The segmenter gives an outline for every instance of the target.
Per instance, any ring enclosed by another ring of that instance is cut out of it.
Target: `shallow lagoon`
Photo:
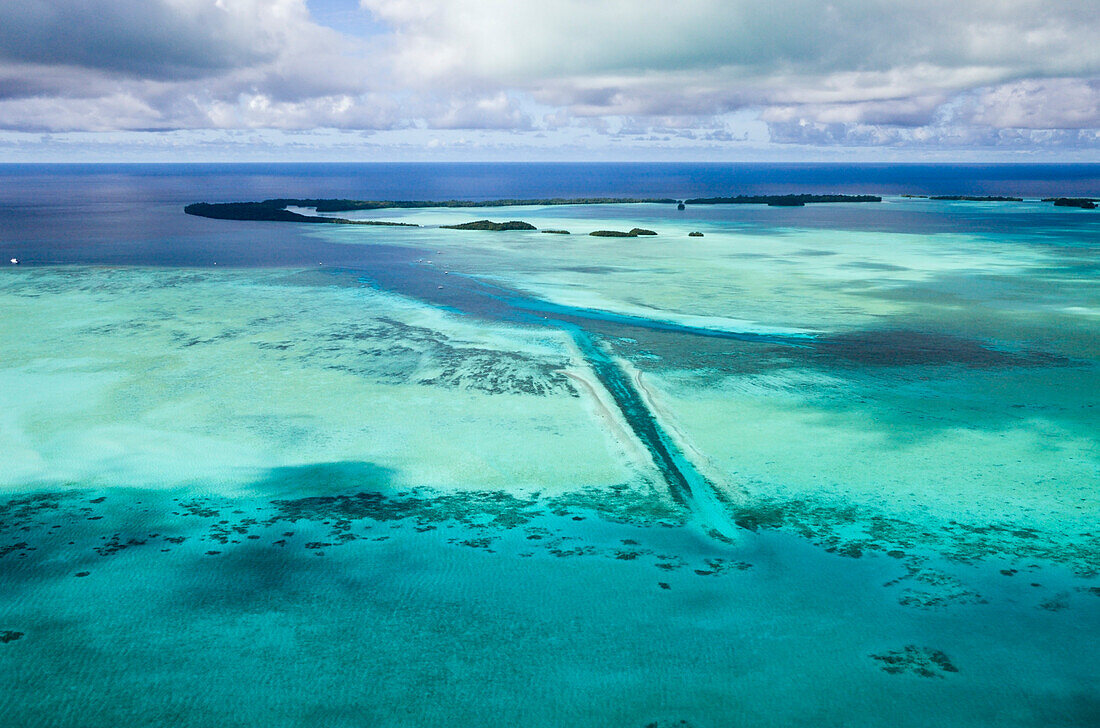
[[[0,521],[0,663],[15,679],[0,706],[18,725],[214,724],[233,711],[248,725],[480,724],[583,725],[1094,725],[1100,712],[1095,635],[1100,627],[1097,418],[1100,295],[1095,288],[1097,225],[1087,214],[1024,203],[992,206],[890,198],[880,206],[676,210],[663,206],[381,211],[371,216],[433,225],[491,217],[573,230],[573,236],[418,229],[328,228],[181,220],[173,257],[187,266],[98,267],[86,249],[43,265],[12,266],[0,275],[0,433],[5,444]],[[649,451],[570,332],[577,326],[618,365],[675,448],[714,486],[730,523],[729,539],[706,534],[692,509],[678,502]],[[578,233],[637,225],[659,231],[656,238],[596,239]],[[107,263],[145,248],[116,239],[99,249]],[[263,264],[265,246],[313,260]],[[764,335],[745,339],[703,335],[706,331]]]

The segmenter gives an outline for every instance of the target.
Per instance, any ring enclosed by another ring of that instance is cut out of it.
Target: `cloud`
[[[23,63],[71,66],[119,73],[144,78],[192,78],[273,59],[279,53],[284,25],[280,18],[300,15],[302,4],[289,1],[262,3],[240,0],[233,2],[207,2],[203,0],[113,0],[109,2],[88,2],[84,0],[25,0],[0,4],[0,58]]]
[[[1006,78],[1022,75],[1072,75],[1100,72],[1100,47],[1093,41],[1100,30],[1100,17],[1092,0],[912,0],[903,5],[893,0],[770,0],[680,0],[543,0],[535,4],[506,0],[361,0],[361,5],[402,34],[399,56],[424,75],[470,74],[505,83],[537,83],[550,79],[591,79],[601,77],[659,78],[686,71],[701,72],[700,80],[736,84],[778,77],[822,77],[837,73],[881,73],[916,67],[944,69],[985,69],[988,75]]]
[[[516,100],[501,92],[490,96],[472,100],[454,99],[445,110],[432,116],[428,121],[429,128],[442,129],[507,129],[528,130],[532,128],[532,119],[516,105]]]
[[[980,90],[963,98],[954,113],[955,118],[968,124],[998,128],[1041,129],[1063,129],[1100,128],[1100,79],[1061,78],[1057,79],[1029,79]]]
[[[674,4],[663,0],[549,0],[523,4],[508,0],[361,0],[362,7],[393,27],[402,40],[391,55],[398,73],[411,85],[506,87],[529,94],[536,102],[559,110],[546,118],[557,129],[565,117],[619,117],[630,119],[623,128],[654,129],[660,124],[637,120],[671,116],[699,118],[754,108],[768,124],[775,142],[866,145],[952,143],[964,138],[1000,145],[1004,137],[987,130],[1098,128],[1097,77],[1100,77],[1100,17],[1093,0],[913,0],[902,5],[894,0],[684,0]],[[1023,135],[1040,143],[1060,135]]]
[[[770,0],[539,0],[360,0],[359,12],[341,4],[340,17],[357,12],[362,23],[334,23],[332,6],[315,6],[334,28],[315,22],[308,0],[25,0],[0,4],[0,129],[35,131],[219,129],[485,129],[529,134],[577,128],[614,140],[734,145],[745,138],[746,122],[729,126],[730,114],[749,115],[773,143],[829,146],[1088,145],[1100,125],[1100,24],[1094,0]]]

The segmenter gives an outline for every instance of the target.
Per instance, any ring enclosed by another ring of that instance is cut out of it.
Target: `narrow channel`
[[[683,325],[678,323],[556,304],[465,274],[443,272],[434,266],[409,259],[416,253],[406,248],[378,246],[369,269],[358,268],[353,271],[360,279],[379,289],[405,295],[448,310],[492,321],[529,326],[548,326],[567,331],[598,380],[610,395],[636,438],[650,454],[656,468],[666,483],[671,498],[692,513],[697,525],[716,538],[728,539],[736,530],[716,486],[698,470],[662,425],[628,374],[602,346],[599,337],[586,329],[585,324],[620,325],[670,333],[799,347],[807,345],[810,337],[740,332]]]

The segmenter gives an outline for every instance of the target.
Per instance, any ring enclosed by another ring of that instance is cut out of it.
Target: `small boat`
[[[10,263],[14,265],[20,264],[18,259],[13,257],[13,258],[10,259]]]

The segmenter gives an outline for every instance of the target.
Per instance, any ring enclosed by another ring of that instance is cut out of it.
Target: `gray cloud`
[[[0,4],[0,58],[25,63],[73,66],[157,79],[191,78],[272,59],[278,53],[278,39],[269,32],[272,27],[251,16],[247,3],[221,4],[196,0],[113,0],[109,2],[88,2],[84,0],[22,0]]]
[[[745,139],[745,128],[726,124],[730,113],[752,114],[774,143],[831,146],[911,147],[975,145],[1001,148],[1084,147],[1095,142],[1100,122],[1100,19],[1093,0],[829,0],[539,0],[360,0],[363,16],[382,32],[358,38],[313,22],[306,0],[27,0],[0,4],[0,129],[34,131],[220,129],[348,129],[511,130],[533,136],[540,131],[583,129],[607,139],[722,145]]]

